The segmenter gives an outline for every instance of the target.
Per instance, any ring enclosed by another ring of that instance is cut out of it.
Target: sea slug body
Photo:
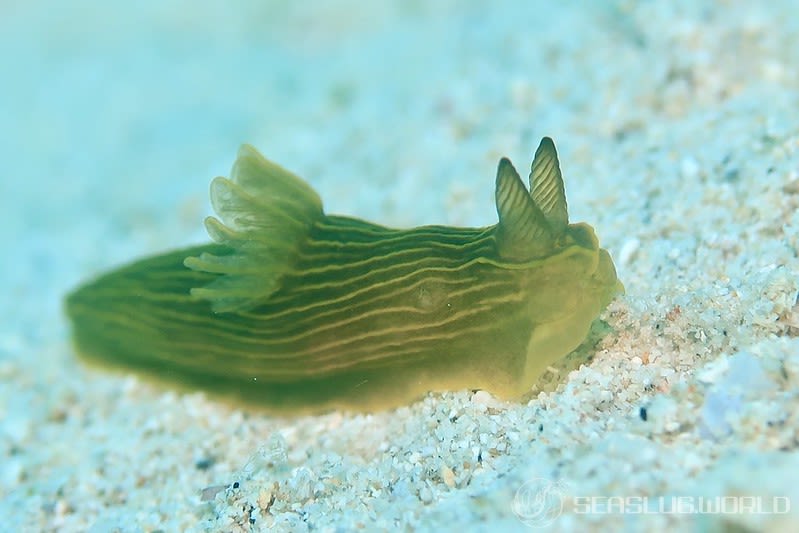
[[[610,257],[587,224],[570,224],[559,162],[552,139],[544,138],[533,157],[529,191],[508,159],[500,160],[496,181],[497,225],[480,228],[432,226],[396,230],[354,218],[325,214],[318,194],[300,178],[262,157],[252,146],[242,146],[229,178],[215,178],[211,185],[211,200],[218,218],[208,217],[205,225],[214,243],[143,259],[104,275],[72,292],[65,301],[77,352],[89,361],[141,371],[155,378],[227,396],[280,413],[316,412],[337,408],[370,411],[404,404],[432,390],[484,389],[505,399],[525,394],[546,367],[576,348],[585,338],[592,322],[622,288]]]

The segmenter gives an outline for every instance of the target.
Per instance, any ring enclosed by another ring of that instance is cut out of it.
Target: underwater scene
[[[212,4],[182,1],[119,3],[80,1],[0,4],[1,135],[0,236],[6,251],[0,269],[0,531],[116,532],[393,531],[796,531],[799,526],[799,154],[799,22],[792,2],[605,0],[595,2],[270,0]]]

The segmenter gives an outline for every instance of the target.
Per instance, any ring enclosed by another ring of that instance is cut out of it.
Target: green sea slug
[[[407,403],[430,391],[482,388],[502,398],[515,398],[528,391],[546,367],[576,348],[585,338],[593,320],[622,289],[611,258],[587,223],[570,224],[557,154],[551,138],[542,139],[531,167],[529,192],[508,159],[499,161],[496,183],[497,225],[479,228],[436,226],[397,230],[350,217],[327,215],[316,192],[303,180],[261,156],[251,145],[241,147],[229,179],[218,177],[211,182],[211,200],[218,218],[208,217],[204,223],[214,243],[143,259],[104,275],[72,292],[65,301],[77,352],[88,361],[138,370],[158,379],[227,396],[280,413],[315,412],[336,408],[370,411]]]

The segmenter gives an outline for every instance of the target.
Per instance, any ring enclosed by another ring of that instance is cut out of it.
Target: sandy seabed
[[[245,2],[212,8],[182,1],[120,4],[84,1],[0,5],[0,111],[5,128],[0,143],[3,259],[0,263],[0,531],[194,531],[501,530],[796,531],[799,526],[799,307],[799,69],[799,22],[793,2],[695,1],[660,2],[434,2]],[[63,294],[88,277],[142,255],[206,240],[202,227],[209,178],[226,173],[240,143],[246,140],[317,187],[328,212],[354,215],[397,227],[424,224],[486,225],[494,223],[493,182],[496,160],[505,154],[523,168],[542,135],[556,138],[564,173],[572,220],[589,221],[613,256],[626,290],[601,316],[606,325],[521,402],[501,402],[480,391],[441,393],[389,412],[274,418],[140,381],[136,376],[89,370],[74,356],[61,306]]]

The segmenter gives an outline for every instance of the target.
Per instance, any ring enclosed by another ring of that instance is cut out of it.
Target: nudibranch
[[[318,412],[336,408],[366,411],[388,408],[414,400],[429,391],[483,389],[501,398],[516,398],[528,391],[546,367],[575,349],[585,338],[594,319],[622,289],[609,253],[600,247],[591,225],[569,223],[563,181],[554,142],[544,137],[535,153],[528,190],[510,161],[503,157],[498,164],[495,193],[498,223],[489,227],[463,228],[435,225],[404,229],[389,228],[355,218],[325,214],[320,198],[305,181],[263,157],[251,145],[241,147],[229,178],[214,178],[209,193],[217,217],[207,217],[205,224],[213,243],[142,259],[81,286],[66,298],[66,311],[71,321],[76,351],[87,361],[139,371],[157,379],[226,396],[279,413]]]

